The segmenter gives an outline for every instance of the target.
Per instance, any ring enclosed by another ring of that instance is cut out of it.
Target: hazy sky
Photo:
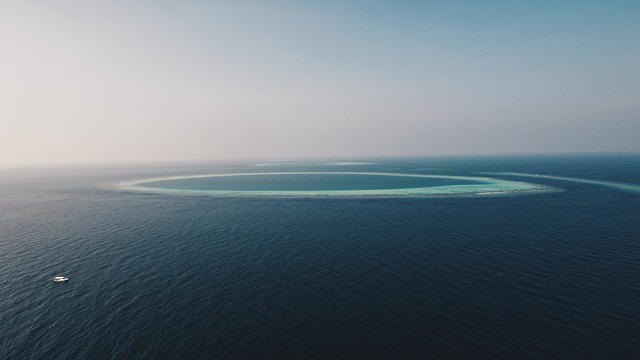
[[[568,1],[325,1],[226,1],[0,0],[0,166],[58,163],[193,161],[245,158],[337,157],[562,152],[640,151],[640,0]]]

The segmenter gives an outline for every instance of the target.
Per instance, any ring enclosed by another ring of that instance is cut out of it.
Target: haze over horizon
[[[323,1],[33,1],[4,1],[0,6],[0,167],[49,164],[205,161],[259,158],[322,158],[488,154],[611,152],[640,152],[640,2],[622,0],[565,2],[451,1]]]

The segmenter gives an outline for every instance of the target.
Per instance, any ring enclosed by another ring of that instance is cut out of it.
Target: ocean
[[[379,159],[352,161],[187,164],[19,169],[0,169],[0,359],[440,359],[481,358],[544,359],[640,359],[640,154],[619,155],[529,156]],[[533,184],[533,190],[426,193],[353,193],[359,190],[468,185],[471,177]],[[193,175],[265,173],[306,173],[289,184],[290,178],[270,177],[272,194],[261,192],[259,176],[234,182],[224,177],[193,177]],[[374,179],[358,173],[438,175],[434,178],[395,177]],[[55,284],[50,280],[59,275],[70,277],[69,283]],[[153,191],[136,188],[140,183],[166,188]],[[224,189],[227,193],[189,192],[197,187],[208,191]],[[325,183],[328,189],[353,191],[345,193],[321,192]],[[310,189],[319,193],[294,193]],[[187,191],[173,191],[184,185]],[[226,179],[214,184],[207,180]]]

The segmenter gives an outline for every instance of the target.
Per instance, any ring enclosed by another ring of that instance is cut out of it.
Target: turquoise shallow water
[[[430,181],[448,181],[454,176],[515,180],[559,190],[554,192],[535,192],[522,196],[203,196],[123,190],[120,185],[153,179],[216,174],[256,173],[265,169],[252,163],[94,168],[14,170],[0,173],[0,359],[208,359],[215,358],[306,359],[433,359],[466,358],[551,359],[633,359],[639,354],[640,312],[640,194],[627,190],[640,183],[640,156],[609,156],[428,159],[406,159],[328,164],[270,164],[269,172],[323,172],[439,174],[447,178],[416,180],[418,186],[476,186],[472,184],[447,185]],[[60,274],[71,278],[67,284],[54,284],[50,279]],[[512,173],[541,175],[523,178]],[[342,177],[334,187],[343,190]],[[610,183],[633,185],[611,188]]]
[[[551,191],[555,189],[538,184],[484,177],[399,173],[353,172],[326,172],[263,172],[199,175],[175,177],[129,182],[121,184],[121,188],[128,190],[163,193],[176,195],[243,196],[318,196],[372,196],[443,195],[486,195],[524,193]]]

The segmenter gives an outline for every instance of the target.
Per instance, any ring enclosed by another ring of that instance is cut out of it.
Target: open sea
[[[462,359],[467,358],[550,359],[640,359],[640,155],[609,155],[383,159],[358,162],[233,163],[26,169],[0,169],[0,359]],[[179,185],[172,176],[260,173],[306,173],[294,179],[269,176],[270,190],[349,190],[425,186],[468,185],[467,176],[532,183],[549,191],[435,195],[273,195],[243,193],[262,185],[257,176],[231,182],[228,177],[189,178]],[[238,194],[214,195],[141,191],[124,184],[152,178],[147,184],[238,190]],[[380,179],[356,173],[443,175],[437,178],[396,177]],[[59,275],[70,277],[69,283],[55,284],[50,280]],[[207,179],[223,179],[212,185]]]

